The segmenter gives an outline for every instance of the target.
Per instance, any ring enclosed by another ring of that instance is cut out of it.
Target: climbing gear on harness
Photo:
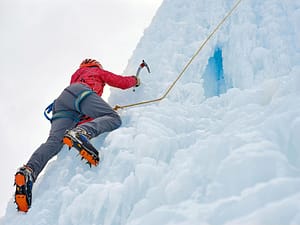
[[[102,65],[96,60],[92,59],[86,59],[82,61],[80,65],[80,68],[85,67],[91,67],[95,66],[100,68],[103,69]]]
[[[237,1],[233,7],[232,8],[224,17],[218,24],[215,28],[208,36],[204,42],[202,43],[198,49],[190,59],[173,83],[172,83],[163,95],[159,98],[146,101],[143,101],[131,104],[120,106],[121,105],[117,105],[112,109],[117,110],[132,107],[141,105],[148,104],[161,101],[162,100],[166,97],[173,88],[177,82],[182,76],[190,65],[194,60],[199,53],[200,53],[203,48],[212,37],[219,29],[233,12],[238,6],[241,2],[243,0],[237,0]]]
[[[51,103],[44,111],[44,116],[51,122],[56,119],[61,118],[70,118],[77,122],[81,121],[81,120],[84,116],[81,111],[81,104],[83,100],[93,93],[93,91],[91,90],[85,90],[80,93],[77,95],[74,94],[74,93],[67,89],[64,90],[66,91],[75,97],[74,105],[75,109],[75,111],[73,110],[67,110],[55,111],[54,108],[54,102]],[[52,112],[52,116],[51,119],[48,115]]]
[[[87,160],[87,164],[91,167],[91,165],[97,166],[100,160],[98,152],[90,142],[89,139],[92,137],[88,133],[87,131],[80,127],[75,127],[75,128],[71,130],[67,130],[65,134],[63,139],[63,143],[69,146],[69,150],[73,147],[78,150],[82,160],[84,159]]]
[[[135,76],[137,80],[137,84],[136,86],[137,88],[140,84],[139,76],[141,69],[143,69],[145,66],[148,72],[149,73],[150,73],[150,69],[147,63],[143,60],[142,61],[142,62],[139,66],[138,68]],[[133,92],[135,92],[135,89],[133,89]]]
[[[54,103],[53,101],[50,105],[48,105],[44,111],[44,115],[47,120],[52,121],[52,117],[51,119],[48,115],[49,114],[53,111],[53,107]]]

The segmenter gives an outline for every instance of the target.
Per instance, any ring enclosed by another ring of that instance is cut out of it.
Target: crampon
[[[15,202],[17,205],[17,207],[18,211],[27,212],[29,209],[31,205],[32,199],[32,190],[33,182],[31,177],[30,172],[26,171],[26,169],[25,168],[21,168],[15,175],[15,184],[16,188],[15,195]]]
[[[93,165],[93,166],[97,166],[99,163],[99,155],[98,151],[94,148],[87,138],[83,135],[70,130],[71,131],[67,131],[65,135],[64,134],[63,143],[66,144],[70,149],[73,147],[79,151],[79,155],[81,155],[81,160],[85,159],[90,167]]]

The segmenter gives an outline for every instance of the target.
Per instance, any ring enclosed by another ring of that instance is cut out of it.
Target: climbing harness
[[[74,94],[74,93],[67,89],[64,90],[66,91],[75,97],[75,99],[74,106],[75,110],[67,110],[55,111],[54,108],[54,102],[56,101],[52,102],[49,106],[48,105],[44,111],[44,116],[51,122],[56,119],[61,118],[70,118],[76,122],[80,122],[84,116],[81,111],[81,104],[83,100],[91,94],[94,92],[91,90],[85,90],[80,93],[77,95]],[[52,112],[52,116],[51,119],[48,115]]]
[[[198,49],[190,59],[173,83],[172,83],[163,95],[159,98],[151,100],[145,101],[143,101],[136,103],[120,106],[121,105],[116,105],[114,108],[114,110],[124,109],[127,108],[141,105],[148,104],[161,101],[162,100],[166,97],[173,88],[177,82],[182,76],[193,61],[207,43],[212,37],[219,29],[228,18],[238,6],[241,2],[243,0],[238,0],[234,6],[232,8],[224,17],[215,28],[208,36],[204,42],[202,43]]]
[[[57,111],[56,113],[53,109],[54,103],[53,101],[45,110],[44,112],[44,116],[51,122],[56,119],[61,118],[69,118],[76,122],[77,123],[81,121],[82,115],[75,111],[67,110]],[[52,117],[47,116],[51,113],[52,113]]]
[[[93,91],[91,90],[84,90],[86,91],[82,91],[78,96],[76,99],[74,105],[75,103],[75,107],[76,111],[77,111],[81,113],[81,102],[87,97],[93,93]]]

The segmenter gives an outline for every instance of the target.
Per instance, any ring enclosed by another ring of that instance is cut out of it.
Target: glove
[[[134,76],[136,80],[136,84],[135,87],[139,87],[140,85],[140,81],[139,77]]]

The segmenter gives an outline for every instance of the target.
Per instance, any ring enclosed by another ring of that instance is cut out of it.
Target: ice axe
[[[135,76],[138,78],[141,70],[145,67],[146,67],[146,68],[149,74],[150,73],[151,73],[150,69],[147,63],[143,60],[142,61],[142,62],[139,66],[138,68]],[[135,89],[132,90],[135,92]]]

